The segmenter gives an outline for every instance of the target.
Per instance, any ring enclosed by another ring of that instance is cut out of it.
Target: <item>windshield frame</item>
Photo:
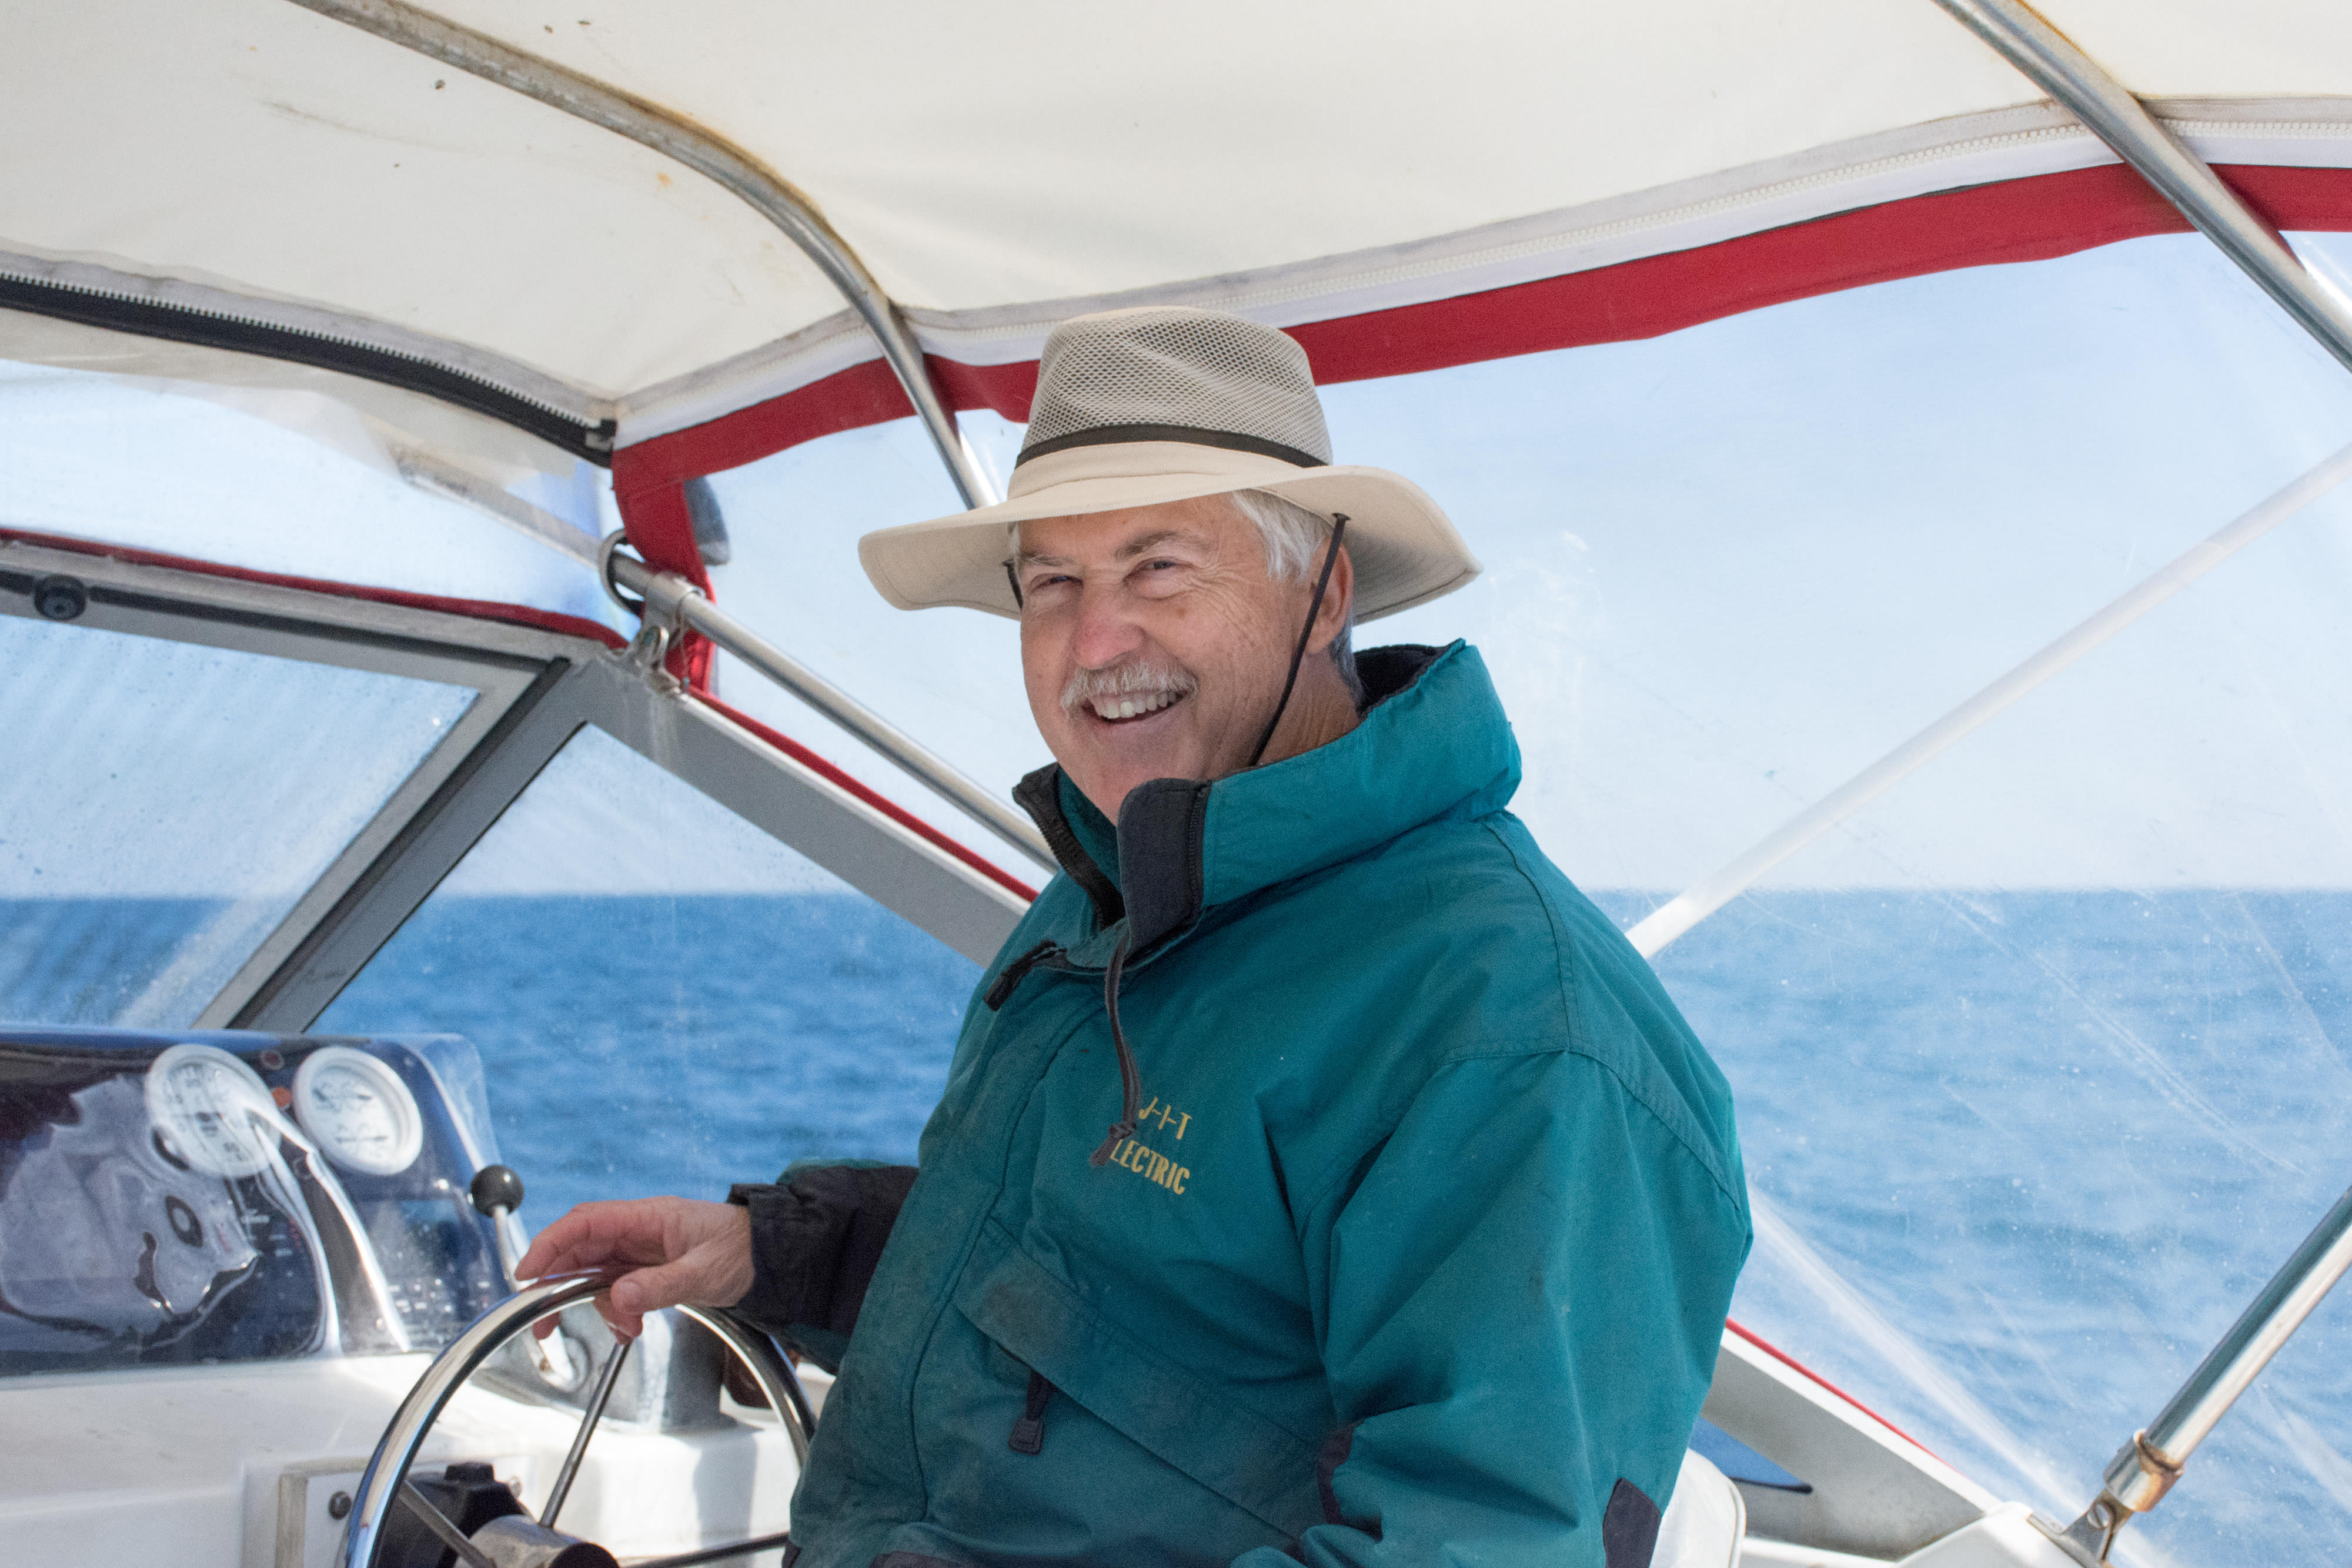
[[[189,1026],[297,1032],[308,1029],[563,745],[584,725],[595,725],[958,950],[984,962],[1027,908],[1007,878],[984,874],[982,861],[838,774],[829,764],[699,695],[678,693],[625,659],[613,633],[590,622],[508,605],[437,603],[413,595],[283,580],[100,545],[0,531],[0,614],[429,681],[474,690],[477,699],[306,890]],[[37,608],[36,585],[66,577],[80,587],[86,608],[61,620]]]

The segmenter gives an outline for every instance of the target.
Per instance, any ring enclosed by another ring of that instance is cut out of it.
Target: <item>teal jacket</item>
[[[1021,792],[1065,863],[986,975],[971,1008],[912,1183],[864,1294],[793,1511],[798,1568],[1067,1563],[1118,1567],[1466,1563],[1574,1568],[1643,1563],[1707,1385],[1750,1226],[1727,1087],[1643,960],[1504,810],[1519,779],[1517,748],[1478,653],[1461,644],[1373,651],[1361,663],[1377,701],[1353,733],[1311,752],[1209,785],[1162,779],[1130,795],[1117,830],[1049,768]],[[1123,938],[1130,947],[1116,1004],[1139,1071],[1139,1125],[1105,1164],[1092,1163],[1122,1104],[1104,974]]]

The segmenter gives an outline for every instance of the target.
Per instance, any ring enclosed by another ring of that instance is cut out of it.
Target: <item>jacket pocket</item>
[[[1292,1539],[1323,1520],[1315,1446],[1239,1405],[1230,1393],[1158,1354],[1083,1302],[1069,1287],[1024,1254],[1008,1230],[990,1219],[952,1294],[955,1306],[981,1332],[1129,1440]]]

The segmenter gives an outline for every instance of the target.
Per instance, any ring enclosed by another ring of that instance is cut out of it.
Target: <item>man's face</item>
[[[1276,702],[1311,591],[1307,585],[1270,580],[1259,532],[1223,497],[1023,524],[1015,566],[1024,601],[1021,626],[1025,685],[1034,716],[1056,759],[1077,788],[1112,820],[1133,786],[1158,778],[1215,779],[1243,770]]]

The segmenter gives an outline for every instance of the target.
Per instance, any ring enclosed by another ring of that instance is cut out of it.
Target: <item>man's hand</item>
[[[667,1197],[581,1204],[539,1234],[516,1268],[520,1279],[615,1266],[639,1265],[595,1299],[600,1312],[617,1333],[633,1338],[642,1333],[644,1313],[679,1303],[713,1307],[732,1306],[749,1291],[753,1279],[749,1211],[740,1206]]]

